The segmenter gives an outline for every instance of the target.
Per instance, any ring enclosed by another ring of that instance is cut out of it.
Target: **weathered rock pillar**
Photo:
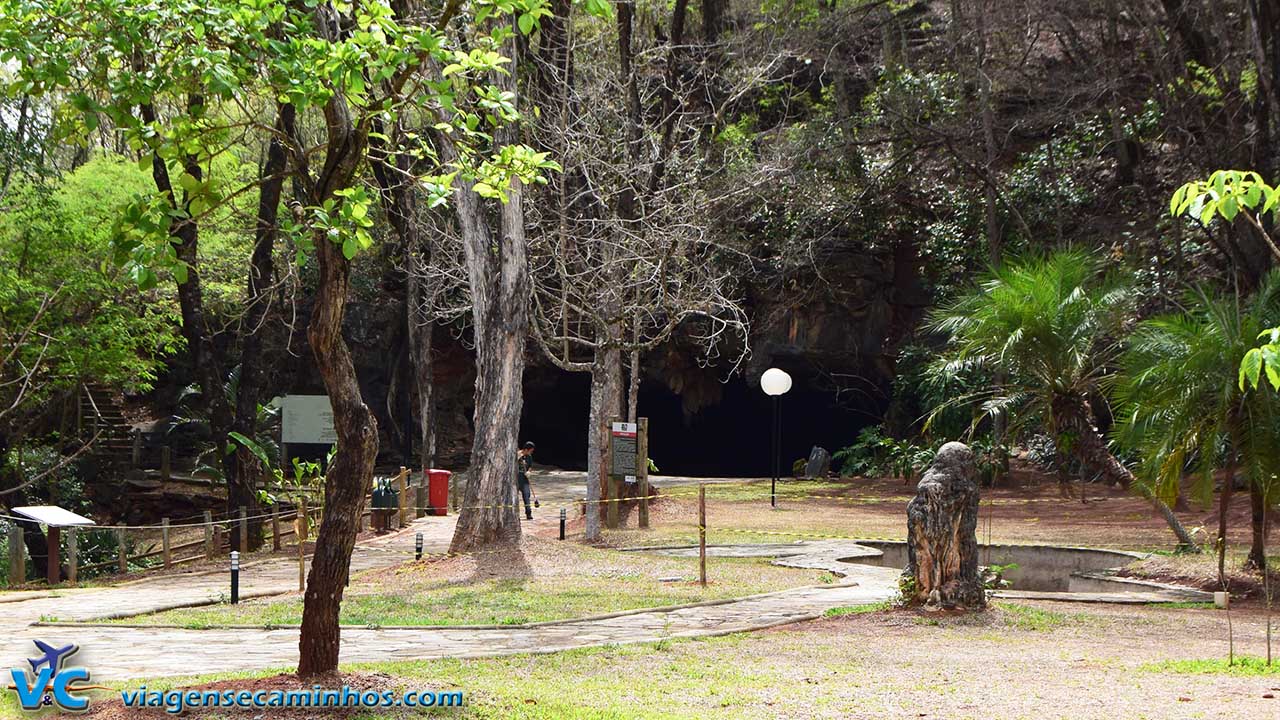
[[[918,484],[916,496],[908,503],[908,563],[900,582],[904,604],[925,605],[932,608],[981,609],[987,604],[978,565],[977,524],[980,497],[976,476],[976,466],[973,452],[964,443],[950,442],[941,447],[935,459]]]

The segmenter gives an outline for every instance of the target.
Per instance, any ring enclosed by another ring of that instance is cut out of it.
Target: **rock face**
[[[979,497],[974,454],[966,445],[958,442],[944,444],[918,484],[916,496],[908,503],[908,562],[901,581],[904,602],[909,605],[922,604],[933,608],[983,609],[986,601],[978,564],[977,525]]]

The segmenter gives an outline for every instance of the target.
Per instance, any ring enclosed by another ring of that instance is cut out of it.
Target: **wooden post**
[[[305,495],[300,500],[300,508],[294,522],[295,526],[295,534],[297,539],[298,561],[298,574],[299,592],[305,592],[305,543],[308,532],[307,505]]]
[[[649,526],[649,502],[650,488],[648,474],[648,419],[640,416],[637,420],[637,472],[640,496],[638,515],[638,526],[646,530]]]
[[[281,548],[280,510],[278,505],[273,505],[271,520],[272,536],[272,543],[273,551],[279,551]]]
[[[618,525],[619,488],[615,477],[612,472],[613,452],[613,439],[612,426],[614,422],[618,422],[618,418],[610,418],[606,421],[605,436],[605,444],[601,456],[601,473],[603,484],[602,500],[604,504],[605,526],[609,529],[616,529]]]
[[[141,430],[134,428],[132,435],[132,443],[131,462],[132,468],[136,469],[141,466],[141,459],[142,445]]]
[[[68,580],[70,584],[76,585],[78,577],[78,559],[77,528],[73,526],[68,528],[67,532],[68,548]]]
[[[47,569],[46,578],[49,586],[56,586],[60,581],[60,528],[55,526],[49,526],[47,536],[48,553],[47,560]]]
[[[398,523],[400,528],[407,527],[407,490],[408,470],[401,465],[399,474],[397,478],[398,492]]]
[[[168,445],[161,447],[161,477],[162,481],[169,481],[171,478],[171,451]]]
[[[247,508],[241,505],[238,510],[239,524],[239,543],[238,548],[240,552],[246,552],[248,548],[248,537]]]
[[[300,497],[300,507],[298,512],[298,516],[301,522],[301,531],[297,533],[297,539],[300,546],[306,540],[309,529],[309,523],[308,502],[306,496],[304,495]]]
[[[211,511],[205,510],[203,514],[205,551],[206,559],[213,560],[217,560],[217,550],[214,539],[214,530]]]
[[[596,431],[603,432],[603,446],[601,450],[601,465],[599,469],[600,503],[597,512],[602,522],[607,523],[607,508],[609,504],[611,485],[609,481],[611,466],[610,448],[612,443],[611,418],[605,418],[605,427]]]
[[[705,494],[705,484],[699,483],[699,573],[700,583],[704,588],[707,584],[706,567],[706,517]]]
[[[118,549],[118,572],[125,575],[128,571],[128,558],[125,531],[124,527],[116,530]]]
[[[163,567],[167,569],[171,567],[171,561],[170,522],[169,518],[165,517],[161,521],[162,541],[162,549]]]
[[[9,588],[25,583],[26,577],[26,570],[24,552],[24,542],[22,529],[15,524],[9,528],[8,534],[9,554]]]
[[[415,518],[421,518],[425,516],[427,512],[428,498],[428,480],[425,473],[416,487],[415,500]]]

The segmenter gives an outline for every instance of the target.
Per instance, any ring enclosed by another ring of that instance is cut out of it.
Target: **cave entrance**
[[[771,403],[757,385],[738,375],[722,386],[719,401],[686,417],[681,398],[662,382],[645,379],[640,388],[640,410],[650,421],[650,456],[662,474],[701,477],[768,477],[771,473]],[[526,376],[525,406],[520,439],[537,442],[537,462],[569,469],[585,469],[587,416],[590,384],[588,374],[537,370]],[[885,408],[842,405],[831,391],[814,387],[811,381],[793,372],[794,388],[781,399],[783,439],[780,463],[782,476],[790,476],[793,461],[807,457],[812,446],[819,445],[832,452],[853,442],[862,428],[876,423]]]

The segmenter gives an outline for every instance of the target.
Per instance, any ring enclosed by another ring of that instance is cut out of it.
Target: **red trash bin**
[[[429,469],[425,471],[428,481],[428,515],[443,516],[447,515],[449,484],[452,473],[446,470],[434,469]]]

